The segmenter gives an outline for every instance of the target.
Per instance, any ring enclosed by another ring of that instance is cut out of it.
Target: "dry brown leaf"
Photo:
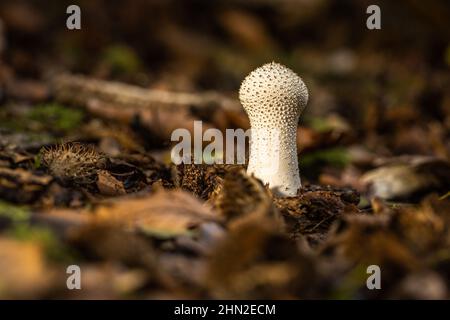
[[[17,164],[25,162],[30,162],[34,161],[34,157],[30,154],[23,150],[14,146],[10,146],[6,145],[7,146],[0,146],[0,158],[1,160],[5,160],[5,163],[8,162],[12,164]]]
[[[26,170],[20,168],[14,169],[4,168],[0,168],[0,197],[9,201],[23,203],[29,202],[35,199],[37,195],[43,191],[53,178],[47,175],[38,175]]]
[[[343,256],[351,262],[360,263],[376,264],[392,273],[390,276],[398,276],[397,272],[406,272],[419,268],[422,262],[413,253],[405,242],[392,231],[390,227],[392,222],[390,215],[384,214],[380,215],[348,215],[344,217],[338,232],[330,237],[330,241],[325,245],[329,247],[325,251],[333,250],[339,255]]]
[[[33,216],[33,220],[38,223],[42,223],[49,226],[53,227],[57,230],[69,230],[84,226],[91,222],[93,219],[92,215],[82,209],[54,208],[47,211],[38,213]]]
[[[97,176],[98,178],[96,182],[97,186],[99,190],[102,195],[111,196],[115,196],[122,195],[126,194],[126,191],[122,182],[118,180],[107,171],[106,170],[102,170],[100,171],[99,171]]]
[[[361,181],[366,185],[370,193],[383,199],[409,199],[420,193],[427,193],[435,191],[445,190],[448,186],[450,179],[450,166],[449,162],[440,159],[418,156],[399,159],[380,167],[366,173],[361,177]]]
[[[272,217],[267,216],[263,217],[259,216],[259,219],[244,218],[232,229],[226,238],[216,247],[209,261],[205,281],[215,297],[225,299],[231,298],[246,299],[285,299],[294,297],[295,292],[302,291],[306,296],[316,278],[317,274],[313,259],[299,250],[295,242],[291,241],[280,230],[277,225],[277,221]]]
[[[437,247],[445,245],[446,229],[444,217],[439,215],[445,214],[445,211],[441,213],[435,212],[428,202],[424,201],[421,206],[417,208],[412,206],[410,207],[406,206],[397,210],[395,216],[395,220],[394,220],[397,233],[404,239],[412,250],[419,254],[426,254],[434,251]]]
[[[261,181],[252,176],[247,175],[244,169],[240,167],[230,168],[223,178],[222,183],[218,184],[211,196],[210,200],[221,214],[224,217],[229,221],[233,219],[233,223],[228,227],[233,227],[239,224],[240,220],[245,221],[247,216],[253,216],[258,219],[261,219],[265,216],[275,217],[275,212],[272,203],[272,199]]]
[[[95,210],[95,216],[100,221],[105,221],[117,223],[126,227],[132,230],[139,230],[154,236],[163,237],[170,237],[183,234],[190,233],[190,230],[203,222],[220,220],[214,213],[214,212],[188,193],[183,191],[159,191],[153,195],[141,198],[133,198],[121,199],[113,202],[109,205],[102,205]]]
[[[34,297],[45,288],[51,274],[46,267],[42,249],[39,245],[27,242],[22,242],[6,238],[0,238],[0,298],[19,298]]]

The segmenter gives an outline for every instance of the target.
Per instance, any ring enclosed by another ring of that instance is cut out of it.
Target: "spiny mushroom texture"
[[[245,78],[240,88],[239,97],[244,109],[249,117],[251,127],[250,154],[247,172],[254,175],[274,190],[276,194],[283,196],[295,196],[301,186],[298,165],[296,137],[299,117],[308,101],[308,89],[300,77],[290,69],[280,64],[272,62],[256,69]]]

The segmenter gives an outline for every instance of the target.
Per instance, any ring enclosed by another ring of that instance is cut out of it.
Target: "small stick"
[[[148,89],[123,83],[94,79],[85,76],[68,74],[61,74],[51,78],[50,81],[56,100],[65,103],[73,103],[87,106],[92,99],[99,100],[112,105],[137,108],[186,107],[194,107],[203,108],[217,105],[226,110],[239,110],[239,102],[215,92],[189,93],[176,92],[154,89]]]

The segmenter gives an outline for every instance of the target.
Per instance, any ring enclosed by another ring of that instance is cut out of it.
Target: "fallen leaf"
[[[443,190],[448,190],[450,178],[450,165],[447,161],[435,158],[421,157],[409,157],[385,165],[365,173],[361,178],[361,180],[367,188],[370,194],[387,200],[400,199],[411,199],[420,194]]]
[[[15,169],[4,168],[0,168],[0,197],[9,201],[21,203],[27,203],[34,200],[47,186],[53,180],[52,176],[36,174],[31,171],[19,168]]]
[[[96,182],[97,186],[99,190],[102,195],[111,196],[115,196],[122,195],[126,194],[126,191],[124,187],[122,182],[118,180],[107,171],[106,170],[103,170],[99,171],[97,176],[98,178]]]
[[[19,298],[34,297],[45,288],[51,274],[46,267],[42,249],[39,245],[33,243],[14,240],[6,238],[0,237],[0,298]]]
[[[215,207],[227,221],[233,220],[233,226],[241,219],[248,215],[254,214],[261,217],[266,216],[275,216],[274,208],[272,205],[272,199],[261,181],[252,176],[247,175],[244,169],[240,167],[229,169],[220,183],[217,185],[209,201],[213,203]]]
[[[103,221],[114,222],[127,228],[133,230],[139,230],[156,237],[169,238],[180,235],[189,234],[191,229],[204,222],[213,221],[221,221],[214,212],[188,193],[183,191],[158,191],[153,195],[145,197],[135,198],[120,199],[108,204],[102,205],[95,210],[95,215],[99,221]]]

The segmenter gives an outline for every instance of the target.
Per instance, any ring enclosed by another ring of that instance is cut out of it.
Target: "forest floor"
[[[0,107],[0,298],[153,298],[311,299],[450,298],[450,101],[449,82],[450,49],[436,60],[436,47],[420,47],[395,55],[372,50],[371,44],[336,50],[323,49],[318,39],[286,53],[273,35],[280,31],[262,23],[264,13],[235,9],[222,9],[219,22],[230,43],[222,43],[220,32],[199,36],[199,31],[166,22],[164,9],[157,23],[166,24],[152,45],[164,48],[165,55],[151,57],[149,66],[142,61],[143,48],[114,44],[94,46],[109,33],[99,27],[96,32],[59,38],[55,62],[48,47],[40,53],[37,39],[47,15],[16,5],[16,14],[4,15],[5,34],[0,34],[0,82],[2,93]],[[179,127],[193,131],[193,120],[202,120],[206,128],[249,128],[248,119],[237,99],[239,85],[246,73],[275,57],[300,74],[310,89],[311,98],[298,127],[299,166],[303,185],[297,197],[279,198],[253,176],[246,175],[246,165],[174,165],[170,159],[170,134]],[[67,290],[69,265],[78,265],[82,273],[82,290]],[[381,290],[370,290],[367,285],[373,265],[381,267]],[[335,23],[336,30],[349,35],[352,24],[333,21],[325,10],[314,18]],[[92,52],[102,52],[95,60],[72,49],[81,43]],[[1,44],[12,40],[9,48],[2,53]],[[233,46],[243,42],[245,51]],[[134,27],[122,21],[124,30]],[[391,46],[388,40],[378,47]]]

